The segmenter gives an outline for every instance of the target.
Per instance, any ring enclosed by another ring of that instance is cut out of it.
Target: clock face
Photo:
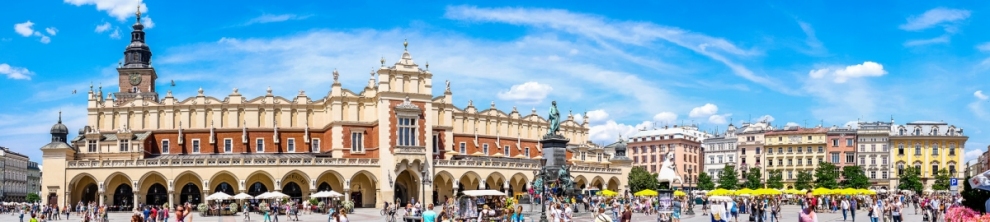
[[[130,84],[135,86],[140,84],[142,80],[141,75],[137,73],[131,73],[129,76]]]

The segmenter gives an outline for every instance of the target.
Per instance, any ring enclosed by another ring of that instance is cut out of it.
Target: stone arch
[[[482,188],[480,184],[481,177],[476,173],[472,171],[467,171],[459,177],[458,181],[459,185],[459,190],[477,190]]]
[[[276,187],[274,178],[271,174],[267,172],[262,170],[258,170],[253,172],[246,177],[245,178],[245,184],[248,186],[253,186],[256,182],[260,183],[266,187],[268,191],[279,190],[282,188]]]
[[[106,197],[106,201],[103,202],[107,205],[113,205],[126,207],[122,209],[132,209],[139,200],[135,200],[135,193],[140,192],[133,185],[134,180],[131,180],[130,176],[121,172],[112,173],[103,181],[104,185],[104,193]]]
[[[326,170],[317,177],[316,182],[316,186],[318,191],[324,190],[324,187],[328,187],[332,190],[343,194],[345,189],[344,184],[344,177],[339,172],[332,170]]]
[[[168,181],[164,175],[156,171],[149,171],[140,177],[138,183],[139,187],[136,189],[141,191],[139,198],[143,199],[137,203],[152,204],[161,204],[161,199],[159,194],[163,194],[167,195]],[[167,196],[165,196],[165,200],[167,200]],[[155,186],[156,184],[161,186]]]
[[[592,187],[595,187],[599,189],[606,189],[605,184],[606,186],[604,179],[600,176],[595,176],[592,180]]]
[[[579,189],[585,189],[589,187],[588,180],[584,175],[580,175],[576,177],[575,178],[575,187]]]
[[[616,191],[618,191],[620,188],[620,181],[618,178],[613,176],[609,179],[608,184],[607,186],[609,190]]]
[[[204,195],[202,191],[204,188],[203,179],[199,174],[193,171],[185,171],[178,174],[172,182],[173,183],[171,187],[178,196],[176,204],[190,203],[195,204],[202,203],[204,200]]]
[[[511,189],[509,191],[512,193],[508,195],[513,196],[518,193],[525,193],[527,188],[529,187],[529,180],[525,174],[521,173],[515,173],[510,179],[510,180],[509,184]]]
[[[69,186],[71,187],[70,196],[70,203],[74,205],[78,204],[80,201],[86,203],[99,201],[99,192],[101,184],[96,180],[96,177],[88,173],[82,173],[73,177],[70,181]]]
[[[298,197],[292,197],[295,198],[299,198],[299,200],[308,200],[307,198],[312,189],[310,185],[311,183],[310,177],[305,173],[299,170],[292,170],[284,175],[280,180],[281,189],[283,190],[283,193],[288,194],[292,196],[297,194],[291,194],[288,192],[302,194]],[[295,183],[297,186],[289,187],[290,183]],[[286,188],[290,188],[293,190],[285,190]]]
[[[349,188],[350,199],[354,202],[354,207],[375,207],[377,200],[377,194],[378,184],[377,177],[372,173],[366,170],[361,170],[350,177],[345,186]]]
[[[131,180],[130,176],[124,173],[118,171],[118,172],[111,173],[107,178],[103,181],[105,190],[108,191],[116,189],[116,186],[123,184],[131,185],[133,182],[133,180]]]
[[[433,182],[433,187],[437,197],[434,202],[443,203],[438,201],[444,201],[444,198],[453,198],[455,195],[453,187],[456,179],[452,174],[446,171],[441,170],[434,175]]]
[[[223,170],[212,175],[208,183],[210,187],[206,188],[210,190],[210,194],[220,191],[225,191],[225,193],[233,195],[243,189],[238,179],[235,174],[226,170]],[[223,187],[223,184],[227,184],[228,187]]]
[[[421,174],[411,168],[406,168],[405,170],[399,171],[394,179],[393,190],[393,194],[394,198],[399,200],[400,206],[406,205],[408,203],[413,199],[420,199],[421,195]]]
[[[500,173],[496,171],[491,173],[486,177],[485,181],[485,185],[487,185],[487,189],[504,191],[503,186],[506,181],[506,180],[505,176]]]

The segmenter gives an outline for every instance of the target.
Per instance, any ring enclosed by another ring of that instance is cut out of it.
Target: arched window
[[[898,170],[897,172],[898,176],[902,175],[904,171],[904,167],[905,167],[903,162],[899,162],[898,164],[897,162],[897,170]]]
[[[932,135],[937,136],[939,134],[939,130],[938,127],[933,127],[932,130]]]
[[[916,127],[914,131],[914,135],[916,136],[920,136],[921,135],[920,132],[921,134],[921,129],[920,127]]]

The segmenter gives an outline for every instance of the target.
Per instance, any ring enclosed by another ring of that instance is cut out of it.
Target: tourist
[[[246,221],[250,221],[251,220],[250,215],[250,208],[249,204],[244,204],[243,207],[242,211],[243,215],[243,219]]]
[[[671,217],[673,222],[680,222],[680,217],[682,206],[682,198],[675,198],[673,201],[672,212],[673,210],[672,215]]]
[[[806,194],[806,201],[804,202],[802,211],[800,211],[799,216],[799,222],[818,222],[816,212],[813,210],[817,207],[815,198],[812,196],[812,192],[808,191]]]
[[[571,205],[572,204],[564,204],[564,208],[561,217],[562,215],[563,222],[572,222],[573,212]],[[627,209],[628,211],[628,206]]]
[[[614,222],[605,212],[605,208],[599,208],[597,214],[595,214],[595,221],[593,222]]]
[[[850,204],[846,197],[841,199],[840,205],[843,217],[843,221],[847,220],[847,212],[849,208],[849,204]]]
[[[518,208],[514,211],[510,220],[510,222],[523,222],[524,220],[524,218],[522,214],[523,207],[521,205],[516,207]]]
[[[347,219],[346,211],[348,211],[344,209],[340,209],[339,212],[338,217],[339,215],[337,222],[349,222],[348,217]]]
[[[894,202],[891,207],[891,217],[893,222],[899,222],[903,221],[901,216],[902,210],[901,211],[902,206],[901,202],[895,198]],[[933,219],[932,221],[938,221],[934,219]]]
[[[436,222],[437,218],[437,214],[433,211],[434,205],[432,204],[428,204],[426,209],[424,209],[422,216],[422,222]]]
[[[631,222],[632,217],[632,213],[629,205],[626,205],[625,211],[622,214],[619,221],[622,222]]]

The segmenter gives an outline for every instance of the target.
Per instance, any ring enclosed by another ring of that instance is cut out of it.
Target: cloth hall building
[[[534,111],[526,113],[496,109],[494,102],[488,107],[476,107],[471,101],[464,107],[457,107],[448,81],[443,95],[431,95],[434,74],[418,65],[407,50],[392,66],[382,59],[381,67],[371,73],[367,84],[354,91],[343,88],[337,80],[339,73],[332,71],[334,81],[329,92],[312,96],[303,91],[285,97],[276,95],[270,87],[264,96],[249,98],[241,95],[236,88],[222,98],[207,95],[201,88],[193,98],[174,98],[169,90],[160,98],[156,89],[157,71],[151,64],[152,53],[146,42],[142,24],[133,24],[132,40],[124,52],[124,63],[118,68],[120,83],[116,92],[104,93],[102,88],[88,91],[87,126],[80,126],[79,135],[71,139],[60,120],[52,130],[52,142],[43,147],[42,199],[50,204],[94,202],[111,205],[202,203],[206,196],[215,192],[259,194],[269,191],[279,191],[299,200],[319,191],[332,190],[343,194],[358,207],[381,207],[384,202],[419,200],[433,202],[453,197],[458,190],[493,189],[519,195],[529,189],[535,170],[539,169],[542,156],[540,140],[547,131],[548,122]],[[566,156],[578,187],[626,191],[631,161],[611,156],[589,140],[587,119],[577,120],[569,114],[560,124],[560,133],[570,140]]]

